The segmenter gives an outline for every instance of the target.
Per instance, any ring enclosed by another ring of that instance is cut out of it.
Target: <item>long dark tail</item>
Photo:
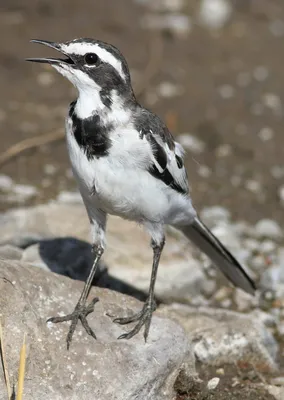
[[[248,275],[240,264],[225,247],[203,223],[196,217],[193,222],[193,223],[181,229],[186,236],[210,258],[214,264],[218,266],[226,277],[236,286],[253,295],[256,289],[255,283]]]

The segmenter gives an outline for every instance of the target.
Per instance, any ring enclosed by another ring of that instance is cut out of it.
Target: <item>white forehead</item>
[[[102,47],[98,44],[90,43],[75,42],[75,43],[64,44],[63,43],[61,47],[63,51],[70,54],[75,53],[73,54],[84,55],[92,52],[97,54],[100,59],[104,62],[109,63],[112,67],[116,69],[120,76],[125,80],[126,78],[122,68],[122,64],[120,60],[119,60],[111,53]]]

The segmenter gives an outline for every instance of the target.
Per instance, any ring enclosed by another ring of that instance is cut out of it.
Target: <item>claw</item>
[[[129,339],[136,335],[141,329],[143,325],[145,326],[144,335],[145,343],[147,340],[151,324],[152,314],[156,308],[156,306],[154,302],[146,302],[142,310],[136,314],[133,315],[129,317],[121,318],[116,318],[112,321],[114,322],[123,325],[125,325],[132,322],[138,322],[134,328],[130,331],[119,336],[118,339]]]
[[[69,350],[75,330],[79,320],[81,321],[82,325],[86,331],[88,335],[89,335],[96,339],[96,335],[90,327],[86,318],[88,315],[94,311],[94,306],[99,300],[98,298],[94,298],[88,305],[89,306],[81,305],[79,302],[76,306],[73,313],[60,317],[52,317],[47,320],[47,322],[57,323],[69,321],[72,321],[68,332],[66,341],[67,343],[67,350]]]

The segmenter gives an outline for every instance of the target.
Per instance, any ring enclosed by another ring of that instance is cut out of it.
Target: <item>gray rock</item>
[[[201,212],[201,218],[211,227],[219,223],[223,223],[227,222],[230,218],[230,212],[226,209],[222,207],[216,206],[212,207],[204,208]]]
[[[267,390],[270,395],[274,396],[275,400],[283,400],[284,396],[284,387],[279,387],[271,385],[265,385],[266,390]]]
[[[258,221],[256,225],[255,226],[255,232],[258,238],[265,238],[277,240],[282,238],[283,237],[283,233],[281,228],[277,223],[276,221],[269,219],[263,219],[259,221]]]
[[[266,327],[261,320],[257,319],[254,314],[243,314],[227,310],[215,309],[201,307],[199,308],[194,308],[184,305],[175,304],[163,307],[159,310],[159,314],[172,318],[182,325],[195,345],[194,350],[196,358],[202,363],[215,366],[223,366],[224,363],[235,363],[241,361],[250,363],[255,368],[261,371],[268,371],[272,372],[277,370],[276,358],[278,350],[278,345],[271,333]]]
[[[38,399],[45,400],[77,399],[116,400],[172,400],[174,396],[173,385],[180,371],[194,376],[195,372],[193,351],[182,328],[174,322],[154,315],[148,341],[145,345],[142,332],[130,340],[117,340],[118,336],[130,328],[114,324],[106,314],[117,315],[129,314],[138,311],[143,305],[136,300],[106,289],[92,288],[90,298],[97,296],[101,299],[96,305],[95,312],[87,316],[90,325],[97,335],[97,341],[92,338],[79,326],[74,335],[70,351],[66,350],[66,336],[69,324],[46,324],[47,317],[72,311],[83,287],[82,283],[29,266],[25,263],[0,261],[1,276],[0,281],[0,298],[2,323],[6,339],[6,355],[12,380],[17,381],[19,349],[25,333],[27,345],[27,363],[24,392],[26,400]],[[1,374],[0,383],[0,393],[5,393],[5,385]]]
[[[5,259],[16,260],[20,260],[22,256],[22,250],[17,247],[10,245],[7,244],[7,245],[0,246],[0,258]]]

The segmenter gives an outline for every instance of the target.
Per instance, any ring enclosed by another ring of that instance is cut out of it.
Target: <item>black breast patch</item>
[[[72,120],[73,126],[73,133],[77,143],[84,152],[89,160],[93,159],[94,157],[98,157],[97,158],[106,156],[109,154],[109,150],[111,146],[111,141],[109,137],[109,133],[112,128],[111,124],[107,126],[102,125],[99,115],[95,115],[85,119],[79,119],[74,111],[76,102],[70,104],[69,115]]]

